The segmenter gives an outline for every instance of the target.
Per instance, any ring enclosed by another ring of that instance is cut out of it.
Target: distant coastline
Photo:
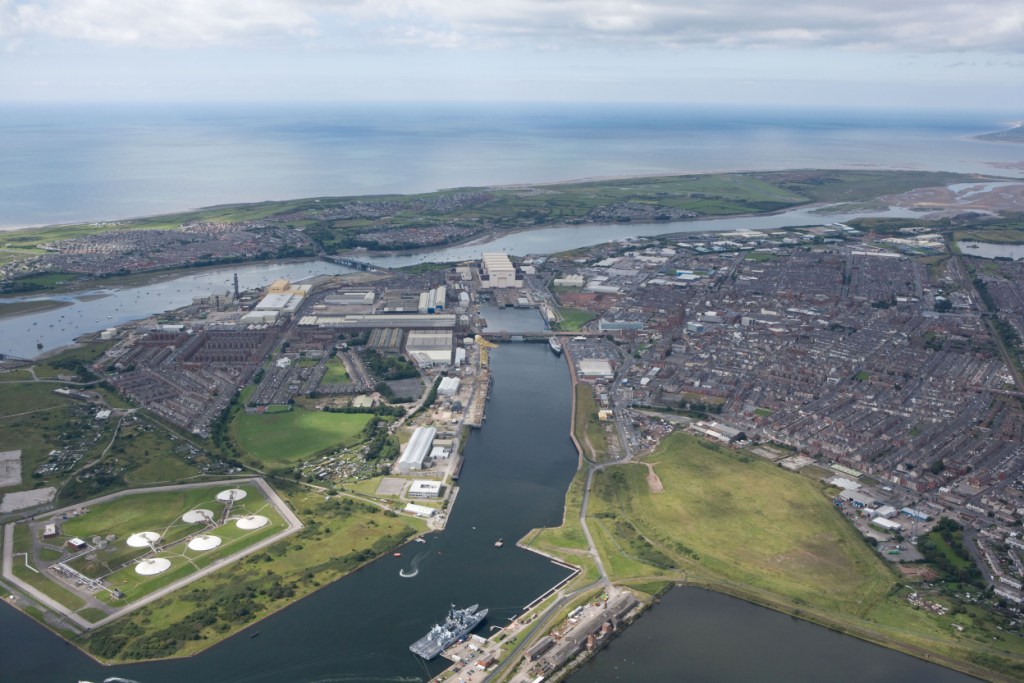
[[[1024,143],[1024,122],[1017,122],[1014,127],[1001,131],[974,136],[975,138],[981,140],[999,142]]]

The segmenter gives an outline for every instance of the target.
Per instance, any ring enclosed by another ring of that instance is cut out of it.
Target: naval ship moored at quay
[[[426,635],[411,645],[409,650],[427,660],[431,660],[447,648],[462,638],[475,628],[487,615],[488,609],[477,610],[479,605],[475,604],[467,608],[455,609],[453,604],[444,622],[440,624],[435,624]]]

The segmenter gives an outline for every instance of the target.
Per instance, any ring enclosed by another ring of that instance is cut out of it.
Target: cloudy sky
[[[1017,0],[795,0],[285,0],[0,0],[0,101],[464,101],[618,101],[1024,109],[1024,2]]]

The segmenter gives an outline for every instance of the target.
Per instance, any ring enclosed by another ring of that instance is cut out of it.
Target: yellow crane
[[[498,348],[498,344],[489,341],[479,335],[475,335],[475,341],[479,348],[479,365],[482,369],[488,367],[488,349]]]

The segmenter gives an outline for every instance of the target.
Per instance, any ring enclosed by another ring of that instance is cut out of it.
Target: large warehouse
[[[430,452],[432,443],[436,434],[436,429],[432,427],[419,427],[414,432],[397,463],[396,468],[399,473],[404,474],[423,469],[423,463]]]
[[[524,283],[522,273],[513,265],[508,256],[502,253],[483,253],[479,275],[481,287],[485,289],[494,288],[522,288]]]
[[[412,330],[407,334],[406,349],[410,357],[421,367],[429,367],[435,365],[448,365],[452,363],[453,334],[451,330],[444,331],[440,330]]]

